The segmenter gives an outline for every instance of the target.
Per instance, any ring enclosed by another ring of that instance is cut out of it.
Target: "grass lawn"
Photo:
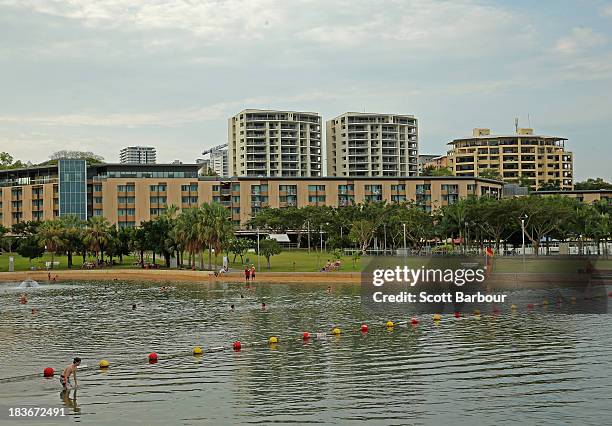
[[[539,258],[526,258],[525,263],[525,272],[556,273],[575,273],[580,269],[584,270],[586,266],[585,262],[579,259],[566,259],[555,257],[547,257],[543,256]],[[523,272],[523,261],[521,256],[516,257],[494,258],[494,266],[493,271],[502,273]],[[608,260],[602,259],[593,262],[593,267],[597,269],[606,270],[612,270],[612,259]]]
[[[0,256],[0,272],[8,272],[9,257],[14,257],[15,271],[25,271],[30,269],[29,259],[22,257],[16,253],[11,253],[3,252]],[[32,259],[32,266],[39,270],[46,270],[45,262],[51,261],[51,253],[46,253],[40,258]],[[129,268],[136,267],[132,264],[137,260],[132,256],[124,256],[122,264],[113,266],[113,268]],[[59,262],[59,266],[53,268],[57,270],[67,269],[67,256],[63,255],[57,255],[54,259],[55,262]],[[77,255],[73,257],[73,269],[81,269],[83,262],[81,255]],[[92,262],[95,260],[93,257],[87,257],[85,261]],[[163,262],[156,258],[156,263],[160,264]],[[119,258],[114,258],[114,262],[119,262]],[[152,258],[147,260],[151,262]],[[104,260],[108,260],[106,256]]]
[[[309,253],[305,250],[282,251],[279,255],[271,257],[271,266],[270,271],[283,272],[316,272],[331,259],[328,253],[324,252],[323,254],[313,251]],[[0,258],[0,272],[8,272],[9,257],[13,255],[15,264],[15,271],[24,271],[29,269],[29,261],[15,253],[1,253]],[[358,261],[354,270],[352,258],[344,256],[342,260],[340,271],[351,272],[360,270],[360,262]],[[51,254],[46,252],[43,257],[32,260],[32,266],[39,270],[45,270],[45,262],[51,261]],[[137,268],[133,264],[137,259],[132,256],[124,256],[123,263],[112,268]],[[236,262],[232,262],[234,255],[229,255],[229,266],[232,271],[243,270],[245,266],[240,263],[240,258],[236,257]],[[63,255],[57,255],[54,260],[60,264],[55,270],[67,269],[67,257]],[[248,253],[245,257],[248,261],[249,265],[254,264],[257,268],[257,257],[255,253]],[[83,261],[81,256],[73,256],[74,269],[81,269]],[[262,255],[260,259],[261,271],[268,271],[266,260]],[[204,253],[204,267],[208,268],[208,254]],[[156,256],[156,263],[163,266],[163,260]],[[222,262],[222,256],[220,255],[217,261],[219,269]],[[145,256],[145,261],[152,262],[151,256]],[[94,257],[88,257],[85,261],[94,262]],[[200,265],[198,255],[196,265]],[[185,254],[185,263],[188,258]],[[118,263],[118,258],[113,259]]]

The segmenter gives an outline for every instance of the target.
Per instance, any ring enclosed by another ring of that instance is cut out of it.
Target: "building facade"
[[[233,176],[256,176],[317,177],[322,176],[321,130],[322,119],[319,114],[312,112],[282,111],[247,109],[228,119],[228,175]]]
[[[573,188],[573,154],[565,149],[565,138],[550,136],[534,135],[533,129],[518,128],[515,134],[501,135],[492,135],[489,128],[475,128],[472,137],[456,139],[449,143],[452,147],[448,152],[448,166],[453,172],[455,176],[481,176],[484,172],[497,174],[506,182],[513,182],[528,183],[531,189],[539,189],[544,183],[556,185],[561,190],[569,190]]]
[[[383,114],[348,112],[326,122],[326,134],[327,176],[350,177],[391,177],[418,176],[418,128],[417,119],[411,115]]]
[[[576,199],[582,203],[591,204],[599,201],[603,201],[612,204],[612,190],[606,189],[602,189],[600,190],[581,190],[559,191],[540,191],[532,192],[531,194],[539,196],[548,196],[561,195]]]
[[[448,168],[448,158],[447,154],[442,156],[431,156],[434,158],[430,158],[423,162],[422,167],[419,163],[419,174],[421,174],[424,170],[429,169],[444,169]]]
[[[129,164],[156,164],[156,150],[154,147],[136,146],[124,147],[126,148],[121,149],[120,154],[120,163]]]
[[[303,207],[316,205],[341,206],[356,203],[383,201],[394,202],[413,201],[427,211],[451,204],[468,195],[500,197],[502,188],[502,182],[470,177],[384,177],[374,178],[360,177],[352,178],[330,177],[313,178],[301,177],[234,177],[228,179],[198,176],[198,164],[144,165],[106,164],[85,166],[83,159],[77,174],[66,180],[58,166],[35,167],[0,172],[0,222],[8,228],[19,222],[33,220],[48,220],[71,214],[86,212],[86,217],[101,216],[118,227],[133,227],[160,215],[172,204],[180,209],[195,208],[205,202],[218,202],[227,207],[234,225],[244,227],[247,221],[263,208]],[[72,204],[69,210],[63,207],[67,203]],[[81,180],[85,169],[86,181]],[[81,197],[83,186],[87,192]]]

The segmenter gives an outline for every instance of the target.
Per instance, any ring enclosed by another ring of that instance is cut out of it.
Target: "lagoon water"
[[[328,295],[325,285],[258,285],[251,292],[238,284],[172,284],[176,288],[162,294],[157,283],[91,283],[42,285],[28,292],[29,304],[19,305],[19,283],[0,283],[0,408],[29,406],[66,408],[69,419],[56,420],[54,424],[166,424],[309,423],[342,424],[366,420],[371,424],[496,424],[504,421],[525,424],[609,424],[612,405],[612,317],[608,314],[562,315],[536,309],[531,313],[503,311],[497,316],[457,320],[446,314],[437,326],[425,315],[417,328],[402,325],[389,332],[381,326],[390,318],[363,311],[358,287],[338,286]],[[43,367],[64,368],[75,355],[84,359],[76,397],[61,395],[58,378],[42,379]],[[194,357],[191,348],[229,346],[235,340],[264,343],[235,352],[229,349]],[[346,332],[339,336],[302,342],[301,332],[327,332],[336,325]],[[105,372],[96,368],[100,359],[109,359],[112,368]],[[147,353],[157,351],[160,362],[148,365]],[[264,341],[273,334],[280,338],[279,344],[272,348]],[[368,333],[353,332],[364,320],[371,327]],[[260,310],[262,300],[270,307],[267,311]],[[6,423],[6,413],[1,413],[0,424]]]

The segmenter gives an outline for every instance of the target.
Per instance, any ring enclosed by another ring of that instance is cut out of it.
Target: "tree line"
[[[335,251],[351,247],[360,253],[366,253],[378,241],[377,246],[395,250],[405,247],[418,254],[426,244],[449,251],[482,250],[485,246],[494,248],[498,252],[508,243],[516,244],[521,240],[523,221],[525,238],[538,255],[541,242],[552,239],[561,240],[596,241],[599,256],[601,243],[606,243],[611,237],[612,204],[604,200],[588,205],[567,196],[532,196],[511,198],[469,197],[430,212],[414,202],[393,203],[375,202],[337,207],[323,206],[264,208],[246,224],[249,229],[279,233],[294,231],[298,248],[317,247],[324,236],[326,250]],[[168,268],[173,257],[179,266],[204,269],[204,253],[208,253],[208,270],[217,266],[219,254],[225,253],[243,261],[246,253],[257,246],[256,241],[237,237],[227,208],[218,203],[203,203],[199,208],[180,210],[172,205],[162,214],[136,228],[119,228],[109,223],[104,217],[94,216],[85,221],[69,216],[43,222],[29,221],[16,224],[11,229],[12,238],[3,238],[3,246],[13,248],[21,255],[31,260],[41,256],[46,251],[53,255],[66,254],[69,268],[73,266],[73,256],[80,255],[84,259],[91,253],[99,264],[118,257],[121,263],[125,255],[134,254],[141,266],[145,266],[145,253],[161,257]],[[265,239],[259,243],[260,254],[270,263],[270,257],[280,253],[281,248],[275,240]],[[0,238],[10,231],[0,227]]]

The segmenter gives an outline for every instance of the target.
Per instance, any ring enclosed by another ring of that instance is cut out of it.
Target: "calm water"
[[[364,421],[374,424],[495,424],[501,422],[552,424],[610,424],[612,403],[612,320],[610,315],[557,315],[540,311],[457,320],[447,315],[437,326],[425,315],[417,329],[403,325],[389,333],[381,326],[388,318],[362,311],[359,288],[338,287],[329,295],[323,285],[259,285],[249,293],[239,285],[179,285],[166,295],[159,292],[159,284],[93,283],[47,285],[28,291],[30,303],[18,305],[19,290],[14,283],[0,283],[0,406],[68,407],[69,420],[58,420],[56,424],[79,422],[90,424],[127,424],[346,423]],[[41,378],[43,367],[62,368],[77,354],[89,367],[80,372],[76,399],[61,397],[58,379]],[[272,350],[266,343],[237,352],[227,350],[194,357],[190,351],[195,344],[208,348],[228,345],[237,338],[244,342],[264,341],[274,334],[282,341]],[[348,332],[339,337],[301,342],[301,332],[329,331],[335,325]],[[371,326],[369,334],[348,333],[359,326],[363,320]],[[109,372],[101,372],[95,367],[103,357],[112,363]],[[147,364],[146,355],[155,350],[161,358],[157,364]],[[260,310],[261,300],[269,305],[269,311]],[[230,303],[237,305],[234,313],[229,310]]]

